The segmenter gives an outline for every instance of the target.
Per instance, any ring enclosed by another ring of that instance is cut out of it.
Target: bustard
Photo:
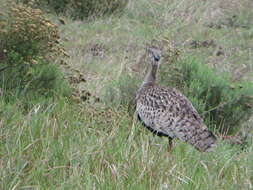
[[[142,123],[148,129],[155,134],[159,136],[163,136],[168,137],[169,143],[168,150],[171,151],[172,149],[172,139],[176,137],[177,138],[194,146],[198,150],[202,152],[208,151],[215,145],[216,137],[210,132],[197,112],[188,99],[176,89],[169,87],[160,86],[155,83],[156,79],[156,75],[159,64],[160,56],[160,51],[156,49],[152,48],[147,48],[151,59],[149,69],[145,78],[141,86],[137,92],[135,97],[136,109],[136,113],[138,118]]]

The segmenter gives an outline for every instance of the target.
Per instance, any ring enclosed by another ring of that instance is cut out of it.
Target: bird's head
[[[151,60],[150,63],[152,66],[154,65],[158,66],[159,65],[159,61],[161,57],[161,52],[160,50],[155,48],[152,48],[148,47],[150,48],[146,48],[148,52],[150,59]]]

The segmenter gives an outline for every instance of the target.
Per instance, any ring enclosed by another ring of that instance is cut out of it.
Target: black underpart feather
[[[210,131],[209,130],[209,134],[206,138],[212,137],[213,139],[217,140],[216,136]]]
[[[168,135],[162,132],[160,132],[156,130],[155,130],[149,126],[146,125],[141,119],[138,113],[137,116],[138,119],[142,124],[144,126],[150,131],[154,134],[160,137],[170,137]]]

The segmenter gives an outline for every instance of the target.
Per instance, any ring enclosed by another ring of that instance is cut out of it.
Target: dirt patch
[[[82,51],[84,54],[91,54],[91,56],[95,57],[104,58],[105,56],[105,45],[101,43],[91,43],[87,44],[84,48],[83,46]]]
[[[72,99],[76,101],[78,103],[85,103],[83,102],[88,103],[86,102],[91,103],[96,103],[100,102],[100,98],[94,95],[90,92],[86,90],[79,90],[74,88],[73,91],[72,95]]]
[[[240,22],[237,15],[232,15],[231,17],[225,18],[221,20],[217,23],[213,22],[211,22],[205,25],[206,26],[210,28],[214,28],[218,29],[225,28],[241,28],[250,29],[250,23],[244,23],[246,24],[240,23]]]
[[[190,47],[194,49],[199,48],[203,48],[201,47],[207,48],[211,47],[213,48],[217,47],[217,45],[215,41],[213,40],[206,40],[202,41],[192,40],[189,44]]]
[[[93,94],[89,91],[85,89],[80,88],[80,86],[85,86],[85,84],[88,80],[86,79],[84,74],[79,71],[79,70],[74,68],[65,61],[62,60],[61,63],[61,68],[65,74],[65,78],[69,83],[72,89],[72,94],[71,96],[74,101],[78,103],[89,102],[89,103],[93,103],[100,102],[100,98]]]
[[[101,58],[105,57],[104,56],[105,50],[105,48],[103,44],[101,44],[95,43],[97,44],[92,44],[90,48],[90,51],[93,56],[97,56]]]

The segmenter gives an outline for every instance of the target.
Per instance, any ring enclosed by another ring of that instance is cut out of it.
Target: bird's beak
[[[154,59],[154,60],[158,62],[160,59],[161,58],[160,55],[153,53]]]

